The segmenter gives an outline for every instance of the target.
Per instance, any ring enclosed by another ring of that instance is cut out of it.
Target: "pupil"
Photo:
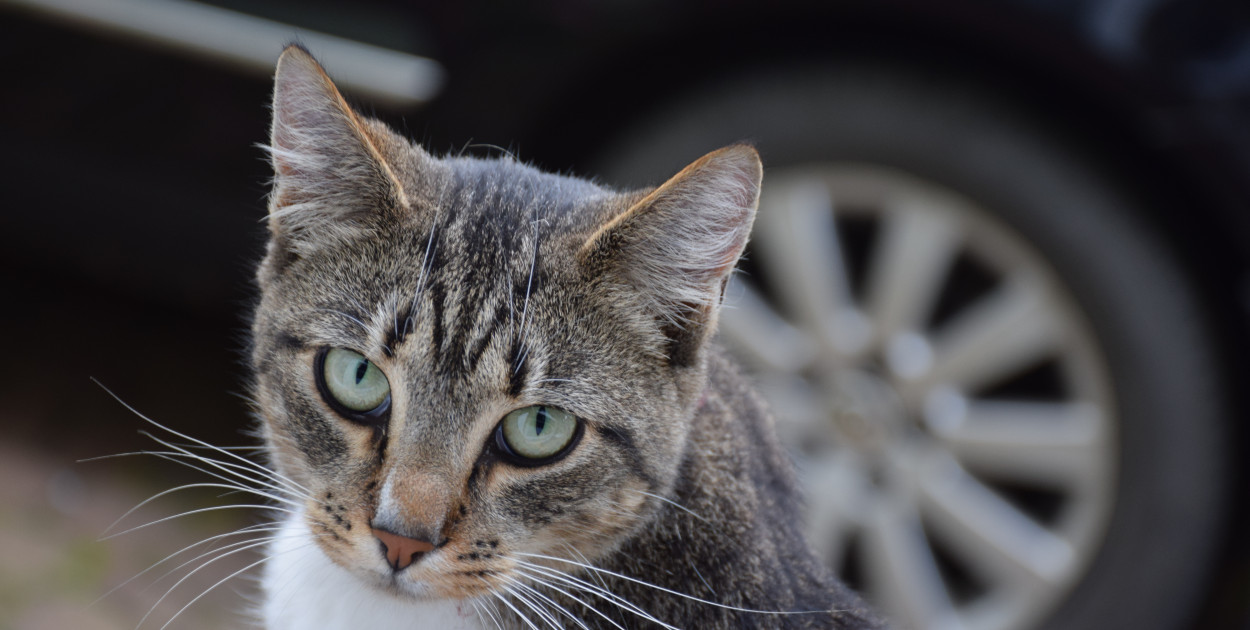
[[[369,365],[368,361],[361,361],[358,365],[356,370],[355,379],[355,383],[360,384],[364,377],[367,371]]]
[[[540,407],[537,416],[535,423],[535,427],[536,435],[540,435],[543,432],[548,415],[547,411],[544,407]]]

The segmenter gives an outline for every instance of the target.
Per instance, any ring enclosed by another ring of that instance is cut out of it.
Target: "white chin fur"
[[[264,595],[261,611],[266,630],[358,630],[362,628],[388,628],[454,630],[486,630],[471,603],[448,600],[432,601],[405,601],[371,587],[331,561],[312,540],[302,514],[288,515],[269,550],[271,557],[265,564],[262,579]]]

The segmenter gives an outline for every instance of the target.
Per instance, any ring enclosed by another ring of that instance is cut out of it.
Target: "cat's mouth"
[[[457,550],[454,545],[448,545],[422,553],[414,563],[397,569],[392,562],[393,555],[388,555],[381,549],[373,549],[371,545],[365,545],[359,551],[360,565],[356,573],[377,589],[402,599],[429,600],[463,599],[478,596],[496,590],[496,584],[507,571],[506,563],[492,562],[498,558],[483,558],[481,552]]]

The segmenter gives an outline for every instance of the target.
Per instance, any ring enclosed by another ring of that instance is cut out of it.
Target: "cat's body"
[[[712,343],[721,290],[746,240],[757,201],[760,167],[754,149],[736,146],[708,155],[656,190],[619,194],[575,178],[545,174],[509,159],[435,159],[380,125],[353,114],[307,52],[289,48],[278,67],[272,148],[277,176],[270,211],[271,247],[259,275],[263,295],[254,323],[256,396],[273,462],[291,502],[264,569],[264,621],[269,628],[700,628],[874,628],[879,624],[820,564],[803,542],[794,480],[761,402]]]

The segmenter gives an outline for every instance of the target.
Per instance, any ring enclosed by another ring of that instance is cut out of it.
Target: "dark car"
[[[742,273],[727,291],[721,338],[743,359],[774,408],[807,487],[810,540],[831,565],[904,627],[943,630],[1232,627],[1247,623],[1250,565],[1246,541],[1248,440],[1245,426],[1250,272],[1250,4],[1209,1],[1119,0],[1006,2],[867,0],[820,3],[367,3],[219,2],[216,7],[236,10],[409,54],[389,84],[312,32],[302,37],[361,103],[436,151],[512,152],[543,167],[590,175],[616,187],[652,185],[708,150],[743,139],[757,144],[767,167],[761,210]],[[11,5],[0,26],[11,75],[3,123],[6,267],[28,270],[25,285],[60,282],[138,296],[225,336],[260,235],[266,165],[251,144],[265,140],[267,77],[245,51],[162,34],[160,23],[110,18],[31,0]],[[72,307],[73,299],[52,295],[35,310]],[[191,32],[231,28],[204,18]]]

